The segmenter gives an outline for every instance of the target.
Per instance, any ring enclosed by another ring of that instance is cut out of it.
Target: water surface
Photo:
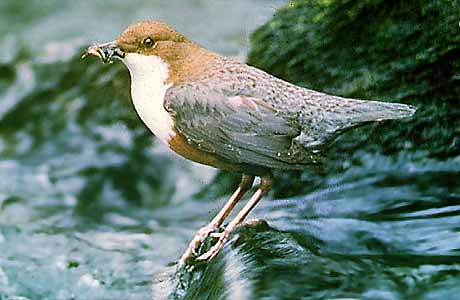
[[[0,299],[211,299],[454,299],[460,292],[460,221],[460,157],[441,160],[428,159],[424,152],[399,153],[393,156],[359,153],[343,163],[343,171],[325,175],[303,174],[298,182],[311,182],[309,192],[284,199],[271,195],[250,216],[265,219],[269,223],[242,227],[218,257],[207,266],[195,266],[193,272],[175,273],[175,264],[196,230],[210,220],[222,205],[237,182],[237,177],[190,163],[171,154],[154,140],[135,116],[129,100],[129,77],[121,65],[103,66],[95,60],[79,60],[82,47],[97,41],[114,39],[127,24],[139,19],[159,19],[175,25],[177,29],[214,51],[244,59],[250,32],[269,18],[284,1],[213,1],[209,0],[179,1],[66,1],[3,1],[0,5],[0,233]],[[281,176],[274,191],[288,195],[291,183]]]

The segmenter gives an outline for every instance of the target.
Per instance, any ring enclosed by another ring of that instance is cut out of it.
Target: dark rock
[[[347,1],[295,1],[278,12],[273,19],[256,31],[252,36],[251,51],[248,58],[249,63],[284,79],[308,88],[346,97],[408,103],[419,107],[415,118],[401,121],[386,122],[357,129],[347,133],[338,139],[329,152],[330,157],[329,172],[343,168],[343,160],[356,160],[356,151],[360,157],[363,151],[388,155],[395,155],[401,151],[413,153],[413,157],[428,157],[441,159],[460,155],[460,32],[457,15],[451,12],[458,10],[460,1]]]

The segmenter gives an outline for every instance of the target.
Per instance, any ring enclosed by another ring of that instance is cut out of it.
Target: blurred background
[[[0,300],[55,299],[447,299],[457,299],[460,289],[460,54],[459,1],[308,0],[287,2],[279,0],[69,1],[25,1],[3,0],[0,4]],[[129,95],[129,75],[121,64],[105,66],[95,59],[80,60],[84,48],[93,43],[113,40],[128,24],[145,19],[163,20],[210,50],[247,62],[298,85],[347,97],[409,103],[419,108],[415,118],[363,127],[342,135],[329,149],[327,163],[320,172],[275,173],[277,181],[273,191],[250,216],[267,220],[268,226],[243,227],[209,266],[198,266],[191,272],[176,274],[174,265],[196,231],[213,217],[240,180],[237,174],[221,172],[180,159],[156,142],[135,115]]]

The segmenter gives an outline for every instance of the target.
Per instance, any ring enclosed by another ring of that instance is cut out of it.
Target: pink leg
[[[223,232],[219,234],[219,239],[210,250],[203,254],[196,259],[201,260],[209,260],[213,258],[217,255],[227,239],[230,234],[246,217],[267,192],[269,191],[272,186],[273,182],[271,175],[268,175],[261,177],[261,184],[258,190],[256,191],[248,202],[231,222],[227,226]]]
[[[182,256],[179,262],[179,267],[185,265],[186,261],[195,255],[196,250],[207,237],[213,232],[218,229],[220,225],[221,225],[237,203],[252,186],[254,181],[255,177],[251,175],[247,175],[243,174],[241,181],[238,188],[233,194],[229,200],[220,211],[208,225],[200,229],[195,236]]]

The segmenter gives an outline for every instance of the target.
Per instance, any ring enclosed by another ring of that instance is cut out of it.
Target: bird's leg
[[[247,203],[232,221],[228,224],[223,232],[219,234],[219,238],[217,242],[213,246],[210,250],[198,257],[197,260],[209,260],[213,258],[217,255],[232,231],[240,224],[256,205],[261,199],[269,191],[273,184],[273,180],[271,174],[269,174],[262,177],[260,186]]]
[[[238,188],[234,193],[229,200],[220,211],[209,224],[208,226],[212,227],[213,229],[217,229],[224,221],[236,204],[252,186],[255,178],[253,175],[242,175],[242,178]]]
[[[238,188],[233,194],[228,201],[220,211],[209,224],[202,228],[198,230],[198,231],[194,238],[190,243],[187,249],[181,258],[179,262],[179,266],[183,266],[188,259],[195,255],[196,255],[196,251],[204,240],[212,233],[217,230],[224,221],[234,207],[237,203],[252,186],[254,181],[255,177],[251,175],[247,175],[243,174],[241,181]]]

